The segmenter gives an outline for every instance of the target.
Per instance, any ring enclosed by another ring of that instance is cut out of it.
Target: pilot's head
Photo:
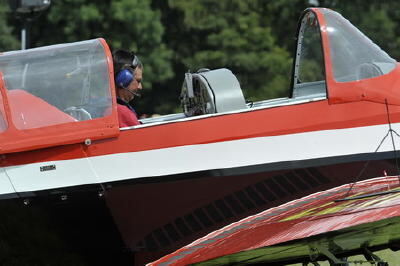
[[[126,102],[132,101],[135,96],[139,96],[139,92],[142,88],[142,68],[136,67],[135,71],[130,67],[125,67],[118,72],[116,76],[115,81],[117,96]]]
[[[138,58],[133,52],[129,52],[124,50],[118,50],[113,53],[113,59],[115,75],[115,83],[117,95],[119,98],[127,102],[131,101],[135,96],[139,95],[139,92],[142,88],[142,84],[143,66]]]

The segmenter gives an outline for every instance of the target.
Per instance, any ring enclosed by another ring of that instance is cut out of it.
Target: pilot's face
[[[142,80],[143,70],[140,68],[136,68],[134,72],[135,76],[134,80],[132,81],[126,89],[119,89],[118,93],[119,95],[118,96],[123,100],[127,102],[131,102],[129,101],[133,100],[134,96],[139,94],[142,89]]]
[[[134,72],[135,76],[135,78],[131,83],[128,88],[129,88],[134,91],[138,93],[142,90],[142,80],[143,70],[140,68],[136,68]]]

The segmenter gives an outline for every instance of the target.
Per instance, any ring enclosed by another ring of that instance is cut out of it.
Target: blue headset
[[[123,88],[127,88],[134,79],[134,73],[132,70],[128,69],[121,69],[123,70],[119,71],[116,77],[116,83],[118,86]]]

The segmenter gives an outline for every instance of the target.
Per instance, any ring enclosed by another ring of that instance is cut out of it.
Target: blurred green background
[[[395,59],[400,58],[400,33],[400,2],[395,0],[355,0],[351,1],[337,0],[278,0],[272,1],[258,0],[92,0],[53,0],[49,9],[45,11],[32,23],[30,47],[35,47],[60,43],[80,41],[100,37],[104,38],[113,49],[121,48],[133,50],[139,55],[145,66],[144,81],[145,92],[142,98],[135,100],[134,105],[139,113],[144,114],[180,112],[179,94],[185,71],[189,70],[193,72],[204,67],[212,69],[223,67],[229,68],[237,75],[247,100],[254,101],[278,97],[287,96],[289,91],[292,59],[298,19],[304,9],[315,6],[328,7],[341,13]],[[7,0],[0,0],[0,52],[19,49],[20,31],[22,24],[10,10]]]

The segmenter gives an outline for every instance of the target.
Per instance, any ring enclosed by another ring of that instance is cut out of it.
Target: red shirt
[[[117,108],[119,123],[119,127],[126,127],[133,126],[141,124],[140,123],[137,118],[136,114],[132,111],[126,106],[119,104],[117,104]]]

